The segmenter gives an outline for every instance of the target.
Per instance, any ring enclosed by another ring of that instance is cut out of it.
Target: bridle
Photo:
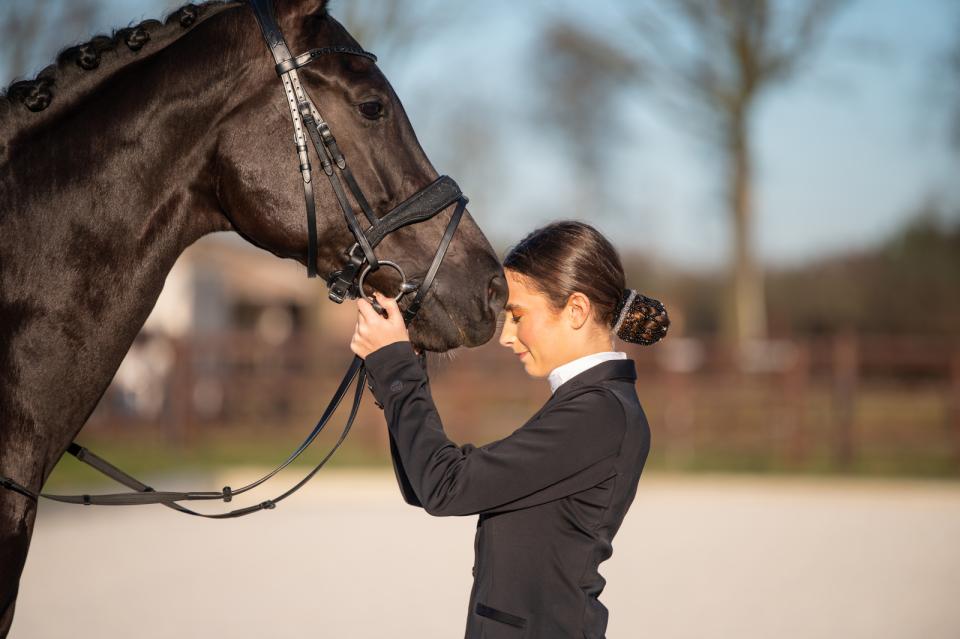
[[[358,47],[348,46],[333,46],[314,49],[297,56],[292,56],[273,14],[272,0],[250,0],[251,7],[276,64],[275,69],[282,82],[294,129],[294,140],[300,164],[306,211],[308,238],[307,267],[309,277],[316,277],[317,233],[312,171],[307,142],[309,137],[334,192],[347,224],[356,241],[345,253],[346,264],[326,278],[330,299],[337,303],[362,295],[380,311],[378,304],[362,290],[362,283],[367,274],[386,264],[401,275],[401,283],[397,299],[407,293],[416,291],[415,298],[403,313],[407,323],[416,315],[431,284],[462,216],[467,202],[456,183],[450,177],[442,176],[378,219],[348,165],[329,126],[303,88],[297,70],[324,56],[332,54],[354,55],[376,61],[376,56]],[[409,282],[400,266],[394,262],[377,258],[374,249],[388,234],[404,226],[430,219],[454,203],[456,207],[439,245],[432,264],[422,282],[418,285]],[[371,226],[363,230],[345,191],[344,182]]]
[[[326,278],[330,299],[337,303],[362,296],[381,314],[386,311],[362,289],[367,275],[385,265],[396,270],[401,279],[397,300],[406,294],[415,292],[414,300],[401,312],[407,325],[416,316],[433,282],[466,207],[468,201],[452,178],[442,176],[379,218],[374,213],[353,175],[328,125],[301,84],[297,70],[321,57],[333,54],[354,55],[376,61],[376,56],[358,47],[340,45],[313,49],[297,56],[292,56],[274,16],[272,0],[248,0],[275,63],[275,69],[282,82],[291,116],[305,199],[308,243],[307,258],[308,277],[316,277],[318,249],[313,177],[307,142],[308,136],[333,189],[347,225],[356,241],[345,253],[346,263]],[[186,514],[213,519],[233,518],[269,509],[301,488],[318,472],[345,439],[356,416],[365,387],[366,375],[362,358],[355,356],[319,421],[305,439],[284,462],[259,479],[240,488],[224,487],[221,491],[189,492],[157,491],[72,441],[66,452],[136,492],[92,495],[57,495],[36,492],[9,478],[0,476],[0,486],[35,500],[41,497],[65,503],[89,505],[128,505],[161,504]],[[279,496],[251,506],[217,514],[200,513],[180,505],[180,501],[221,500],[225,502],[260,485],[287,467],[305,451],[324,428],[356,378],[357,383],[347,421],[336,443],[317,465],[301,480]],[[378,259],[373,250],[387,235],[402,227],[432,218],[455,203],[455,208],[429,268],[420,283],[410,282],[397,262]],[[371,225],[363,230],[345,191],[344,182]]]

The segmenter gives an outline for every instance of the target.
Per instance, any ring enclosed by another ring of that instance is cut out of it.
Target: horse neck
[[[44,260],[45,254],[64,250],[66,241],[75,247],[77,235],[109,240],[109,255],[117,259],[130,254],[147,255],[170,229],[181,229],[188,244],[205,231],[217,230],[195,218],[184,220],[174,216],[178,201],[197,198],[197,187],[210,186],[210,177],[202,174],[203,162],[212,159],[217,118],[237,101],[228,99],[244,92],[229,76],[235,73],[227,58],[243,60],[249,56],[250,36],[236,33],[236,6],[223,5],[182,37],[162,44],[160,48],[119,68],[110,68],[96,83],[58,86],[52,106],[35,115],[18,105],[17,117],[0,122],[3,147],[0,156],[0,245],[6,262],[16,257],[8,249],[32,243],[31,268],[55,273],[65,265],[63,260]]]
[[[118,73],[55,117],[9,137],[7,159],[0,167],[0,376],[0,432],[25,441],[50,433],[48,452],[54,459],[91,413],[160,293],[167,273],[181,252],[203,234],[230,228],[217,203],[215,172],[216,121],[243,97],[243,65],[231,66],[230,58],[258,60],[250,47],[253,39],[217,22],[219,15],[155,55]],[[226,42],[230,36],[247,41]]]

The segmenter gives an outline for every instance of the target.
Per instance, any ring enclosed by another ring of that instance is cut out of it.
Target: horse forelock
[[[140,59],[140,54],[148,54],[165,47],[187,32],[201,20],[220,9],[237,3],[224,0],[213,0],[197,4],[187,4],[169,13],[164,20],[147,19],[138,24],[114,30],[111,35],[98,35],[83,43],[61,49],[54,63],[41,70],[34,79],[14,81],[0,93],[0,126],[10,125],[13,120],[33,117],[55,104],[69,104],[71,100],[90,91],[91,85],[109,78],[112,72]]]

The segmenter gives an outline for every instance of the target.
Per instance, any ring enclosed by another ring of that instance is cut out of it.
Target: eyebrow
[[[504,309],[509,311],[518,310],[525,310],[523,306],[518,304],[509,303],[505,305]]]

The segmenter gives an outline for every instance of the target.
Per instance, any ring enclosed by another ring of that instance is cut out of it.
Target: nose
[[[512,344],[514,340],[514,336],[509,321],[504,321],[500,336],[498,339],[499,345],[512,349]]]
[[[494,317],[495,317],[502,311],[508,296],[508,289],[506,281],[502,274],[496,274],[489,282],[487,290],[487,299],[488,307],[491,311]]]

